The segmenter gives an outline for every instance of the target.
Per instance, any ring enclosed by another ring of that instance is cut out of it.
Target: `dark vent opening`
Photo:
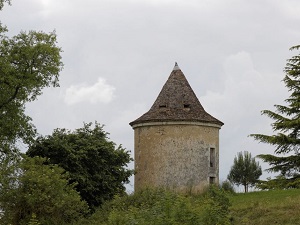
[[[159,108],[166,108],[168,106],[165,104],[161,104],[160,106],[159,104]]]
[[[190,104],[184,104],[184,108],[190,108]]]

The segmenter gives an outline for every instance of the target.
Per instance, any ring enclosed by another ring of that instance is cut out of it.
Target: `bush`
[[[142,225],[190,225],[198,224],[213,225],[217,224],[224,225],[229,224],[229,201],[225,192],[216,187],[210,187],[206,192],[200,195],[185,195],[176,193],[162,189],[148,189],[129,195],[121,197],[116,196],[113,201],[107,202],[89,218],[79,223],[79,224],[90,225],[129,225],[135,224]]]
[[[222,225],[228,225],[230,224],[229,211],[230,202],[224,191],[213,185],[212,185],[205,194],[204,203],[204,212],[202,216],[202,220],[203,224],[208,225],[217,225],[215,224]]]
[[[221,189],[226,192],[231,193],[235,193],[235,191],[234,187],[230,181],[226,180],[222,182],[220,186]]]
[[[25,156],[15,161],[2,161],[0,164],[0,185],[1,189],[0,196],[0,207],[2,211],[0,219],[0,224],[37,224],[50,225],[72,224],[88,213],[88,206],[85,202],[81,200],[79,193],[73,189],[74,186],[69,184],[68,179],[68,174],[61,168],[55,165],[44,165],[45,159],[38,157],[30,158]]]

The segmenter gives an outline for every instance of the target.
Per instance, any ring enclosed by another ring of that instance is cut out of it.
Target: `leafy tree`
[[[15,144],[17,140],[21,140],[26,143],[32,141],[36,132],[34,126],[31,122],[31,118],[25,114],[25,104],[36,99],[42,92],[42,88],[52,86],[57,87],[59,74],[63,65],[60,54],[61,50],[56,44],[56,35],[54,31],[48,34],[41,32],[34,31],[24,32],[12,37],[6,36],[7,27],[0,25],[0,115],[0,150],[3,152],[8,151]],[[5,2],[10,4],[10,0],[0,0],[0,10],[2,9]]]
[[[5,2],[9,4],[10,6],[11,2],[10,0],[0,0],[0,9],[1,11],[3,7]]]
[[[239,152],[235,158],[234,159],[234,163],[229,172],[227,179],[231,182],[237,185],[243,185],[245,190],[243,191],[248,192],[248,187],[253,185],[256,184],[259,178],[262,174],[262,171],[260,166],[258,162],[255,161],[255,158],[252,158],[251,153],[245,151],[243,152]]]
[[[273,131],[278,133],[274,135],[254,134],[251,135],[255,140],[272,145],[276,147],[275,152],[274,150],[275,155],[269,154],[262,154],[257,157],[261,158],[265,162],[269,163],[271,167],[267,170],[271,172],[278,172],[281,174],[274,181],[268,180],[277,187],[277,185],[273,183],[277,180],[282,188],[298,187],[293,185],[295,183],[299,183],[300,175],[300,121],[300,53],[287,60],[286,66],[284,70],[285,76],[283,80],[290,93],[290,97],[285,100],[288,105],[275,105],[276,111],[274,112],[270,110],[263,110],[262,114],[267,116],[274,120],[272,124]],[[299,50],[300,45],[291,48],[290,50]],[[283,176],[285,179],[285,185],[282,184]]]
[[[0,206],[2,213],[0,220],[0,224],[43,224],[48,225],[72,224],[79,219],[88,214],[88,207],[87,203],[81,200],[79,193],[74,190],[74,184],[70,185],[68,181],[68,174],[61,168],[56,165],[44,165],[45,159],[38,157],[31,158],[25,157],[14,160],[5,160],[1,162],[0,179]]]
[[[92,128],[92,123],[84,124],[84,126],[72,132],[65,129],[55,129],[52,135],[37,138],[36,142],[30,146],[27,154],[32,157],[37,156],[48,158],[50,164],[57,164],[70,173],[71,179],[71,183],[76,183],[75,187],[82,197],[89,205],[92,210],[101,205],[106,200],[112,199],[115,194],[123,194],[125,191],[124,183],[129,183],[129,178],[134,172],[124,167],[132,160],[128,152],[121,146],[116,147],[116,144],[108,139],[108,134],[104,131],[102,126],[96,122],[94,128]]]

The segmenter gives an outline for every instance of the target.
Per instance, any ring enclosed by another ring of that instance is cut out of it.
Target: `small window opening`
[[[210,148],[210,167],[215,167],[215,148]]]
[[[209,177],[209,182],[210,184],[214,184],[215,182],[215,177]]]
[[[184,104],[184,108],[190,108],[190,104]]]
[[[166,108],[168,106],[165,104],[161,104],[160,106],[159,104],[159,108]]]

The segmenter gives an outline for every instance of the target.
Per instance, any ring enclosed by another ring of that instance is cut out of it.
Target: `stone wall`
[[[192,122],[158,122],[154,123],[145,123],[134,126],[135,146],[135,168],[136,172],[135,179],[135,192],[145,187],[165,187],[182,191],[186,191],[199,192],[211,182],[218,183],[219,169],[219,132],[220,126],[206,123]],[[210,152],[214,152],[214,156],[210,158]],[[213,165],[211,160],[214,160]]]

